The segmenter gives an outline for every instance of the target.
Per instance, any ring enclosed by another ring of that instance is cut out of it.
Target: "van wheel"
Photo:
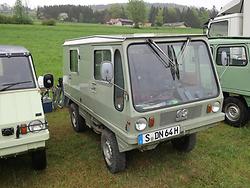
[[[244,102],[237,98],[233,97],[229,97],[225,99],[223,107],[223,111],[225,114],[225,122],[230,125],[236,127],[241,127],[246,125],[248,120],[248,110]]]
[[[173,139],[172,142],[173,147],[178,151],[183,152],[190,152],[195,148],[196,142],[196,134],[194,133],[189,135],[188,135],[178,138]]]
[[[103,156],[107,167],[112,174],[119,172],[124,171],[126,167],[126,156],[125,152],[119,152],[118,145],[115,135],[110,131],[106,129],[105,128],[102,132],[101,139],[101,144]]]
[[[73,103],[70,106],[69,110],[70,112],[71,123],[73,128],[75,132],[82,132],[86,130],[86,127],[84,118],[82,118],[79,114],[79,109],[77,105]]]
[[[32,165],[35,170],[42,170],[46,168],[47,164],[46,153],[46,149],[41,149],[43,150],[37,150],[32,152]]]

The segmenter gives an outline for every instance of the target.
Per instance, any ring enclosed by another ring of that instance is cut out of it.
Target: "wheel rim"
[[[109,141],[106,140],[104,145],[103,146],[103,150],[104,156],[106,163],[110,166],[112,163],[111,164],[112,152],[111,146],[109,142]]]
[[[74,111],[72,113],[71,120],[72,118],[72,123],[73,127],[74,127],[78,126],[76,124],[76,115]]]
[[[227,105],[225,109],[225,114],[228,120],[232,121],[233,122],[234,122],[240,119],[240,109],[236,104],[232,103],[231,103]]]

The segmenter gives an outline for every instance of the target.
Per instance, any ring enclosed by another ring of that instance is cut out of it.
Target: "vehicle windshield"
[[[30,64],[29,58],[24,56],[19,56],[21,57],[0,57],[0,93],[1,91],[14,90],[21,89],[36,88],[35,84],[32,71]]]
[[[218,86],[213,68],[212,67],[212,62],[209,56],[208,48],[204,42],[198,41],[191,41],[186,45],[187,41],[182,42],[168,43],[156,43],[169,57],[169,61],[175,62],[175,65],[178,66],[178,70],[179,78],[173,78],[173,71],[171,66],[167,67],[162,64],[160,59],[157,55],[147,43],[141,44],[133,44],[128,47],[128,56],[130,71],[131,83],[134,106],[136,110],[140,112],[183,104],[187,103],[212,98],[218,96]]]
[[[221,21],[219,22],[211,23],[209,30],[208,36],[209,35],[211,37],[226,36],[228,36],[228,21]]]

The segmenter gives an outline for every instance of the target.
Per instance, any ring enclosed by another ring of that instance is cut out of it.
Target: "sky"
[[[27,2],[27,6],[34,8],[38,6],[49,5],[69,4],[79,5],[97,5],[101,4],[120,3],[126,3],[129,1],[127,0],[23,0],[23,2]],[[173,3],[190,6],[205,7],[211,9],[214,4],[219,11],[220,9],[220,8],[232,0],[144,0],[145,2],[152,3]],[[15,0],[0,0],[0,4],[6,3],[12,6],[15,2]]]

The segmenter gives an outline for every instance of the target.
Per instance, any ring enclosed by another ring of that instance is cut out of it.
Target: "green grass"
[[[164,143],[160,145],[154,150],[145,152],[133,151],[127,153],[128,167],[126,171],[115,175],[110,174],[106,168],[101,152],[100,143],[100,136],[90,130],[86,132],[78,134],[73,131],[69,119],[68,111],[65,109],[47,115],[50,126],[51,137],[47,144],[48,167],[45,171],[39,172],[33,171],[30,165],[30,155],[25,155],[5,160],[0,160],[0,187],[103,187],[187,187],[223,187],[227,188],[232,187],[250,187],[250,153],[249,148],[250,144],[250,132],[249,128],[238,129],[222,124],[212,129],[198,134],[198,139],[197,146],[190,154],[182,154],[173,150],[170,143]]]
[[[0,187],[77,187],[155,187],[191,187],[223,187],[227,188],[232,187],[250,187],[250,132],[249,125],[245,128],[239,129],[228,126],[222,123],[218,126],[202,133],[198,134],[198,138],[197,147],[190,154],[182,154],[173,150],[170,143],[164,143],[158,146],[155,150],[144,152],[134,151],[128,152],[127,156],[128,162],[128,167],[126,171],[115,175],[110,174],[106,168],[102,157],[100,145],[100,136],[90,131],[79,134],[73,132],[69,119],[67,110],[65,109],[47,115],[50,127],[51,138],[47,143],[48,168],[44,171],[40,172],[32,171],[30,157],[28,154],[12,158],[0,160]],[[0,25],[0,44],[13,44],[22,45],[28,48],[33,54],[38,75],[50,72],[54,73],[57,77],[61,76],[62,58],[62,45],[65,39],[78,37],[87,35],[102,34],[141,33],[151,32],[168,33],[201,33],[201,30],[185,29],[137,29],[96,25],[70,24],[60,24],[54,27],[50,27],[38,25],[29,26],[17,25]]]

